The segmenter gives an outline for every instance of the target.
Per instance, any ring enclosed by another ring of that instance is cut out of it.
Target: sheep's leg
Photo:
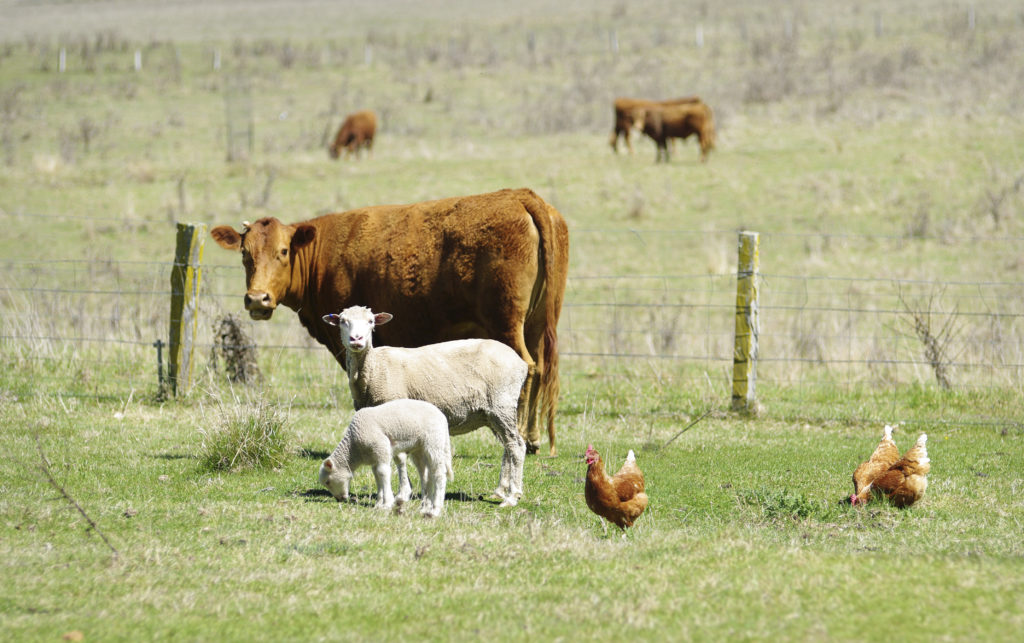
[[[378,489],[378,499],[375,507],[382,509],[390,509],[394,505],[395,501],[391,486],[391,465],[390,458],[374,465],[373,470],[374,475]]]
[[[509,440],[505,447],[502,462],[499,487],[495,493],[502,498],[501,506],[515,506],[522,495],[523,468],[526,452],[526,445],[522,438],[517,435],[514,440]]]
[[[491,421],[492,432],[503,447],[503,453],[501,463],[499,478],[499,484],[493,493],[502,499],[502,505],[503,507],[511,491],[510,473],[509,442],[506,435],[496,427],[501,425],[492,419]]]
[[[522,495],[523,467],[527,448],[524,439],[519,433],[513,418],[506,412],[503,417],[492,418],[496,426],[495,433],[503,445],[504,450],[498,489],[494,492],[503,499],[501,506],[515,506]]]
[[[399,490],[395,500],[400,504],[407,502],[411,497],[412,493],[412,489],[407,470],[407,454],[403,452],[395,454],[394,459],[398,471],[399,483]]]
[[[422,453],[417,453],[413,455],[413,460],[418,472],[420,480],[421,502],[421,512],[425,513],[429,511],[431,506],[431,496],[428,490],[431,489],[432,479],[432,475],[425,457]]]
[[[429,490],[424,492],[425,503],[428,496],[432,499],[430,504],[429,511],[424,510],[424,516],[436,517],[439,516],[443,508],[446,489],[446,466],[444,462],[433,462],[430,468],[429,479]]]

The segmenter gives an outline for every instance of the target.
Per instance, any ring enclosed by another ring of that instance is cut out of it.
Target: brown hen
[[[902,457],[882,472],[850,499],[852,505],[865,503],[872,497],[886,499],[899,508],[909,507],[922,497],[927,487],[927,475],[930,470],[930,460],[926,449],[927,435],[922,433],[914,445]]]
[[[899,451],[892,438],[894,427],[887,424],[884,428],[884,435],[870,458],[858,466],[853,474],[854,493],[851,497],[851,504],[853,498],[869,485],[882,473],[888,470],[900,457]]]
[[[588,507],[595,513],[624,530],[633,525],[635,521],[644,511],[648,503],[648,498],[644,491],[645,487],[644,475],[637,465],[634,452],[630,449],[625,462],[615,476],[609,477],[605,471],[603,461],[592,445],[588,445],[586,453],[586,462],[588,467],[585,485],[585,496]]]

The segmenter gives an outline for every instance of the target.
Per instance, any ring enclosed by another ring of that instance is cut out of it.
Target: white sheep
[[[452,478],[450,441],[447,421],[441,411],[431,404],[419,400],[399,399],[378,406],[363,408],[355,413],[342,439],[332,454],[322,462],[319,473],[320,482],[341,502],[349,499],[349,482],[360,465],[370,465],[373,469],[378,491],[377,508],[390,509],[397,502],[391,487],[391,460],[396,460],[400,481],[397,500],[400,505],[411,497],[411,488],[406,471],[405,460],[410,455],[420,475],[422,497],[421,512],[426,516],[437,517],[442,510],[445,496],[446,480]]]
[[[369,308],[354,306],[339,313],[322,316],[325,322],[339,327],[342,342],[346,349],[346,366],[355,409],[360,409],[400,398],[424,400],[436,406],[446,416],[451,435],[463,434],[488,425],[504,449],[498,486],[495,492],[502,500],[502,506],[515,505],[522,494],[523,468],[526,446],[517,429],[517,412],[518,402],[529,367],[511,347],[493,340],[469,339],[444,342],[416,348],[388,347],[373,348],[372,333],[374,327],[392,320],[390,313],[373,313]]]

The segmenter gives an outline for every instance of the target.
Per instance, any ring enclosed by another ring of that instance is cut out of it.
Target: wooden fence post
[[[174,264],[171,274],[171,298],[168,373],[172,394],[188,394],[192,380],[194,346],[198,327],[198,296],[200,285],[202,252],[206,235],[206,225],[177,223],[177,240]]]
[[[745,231],[740,233],[739,238],[735,324],[735,339],[732,406],[733,410],[757,412],[756,390],[756,367],[758,351],[759,320],[758,313],[759,233]]]

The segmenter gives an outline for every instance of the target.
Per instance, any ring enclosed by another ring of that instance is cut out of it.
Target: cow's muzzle
[[[248,292],[244,297],[245,308],[249,312],[252,319],[257,320],[266,320],[270,319],[276,307],[276,305],[269,293],[263,292]]]

